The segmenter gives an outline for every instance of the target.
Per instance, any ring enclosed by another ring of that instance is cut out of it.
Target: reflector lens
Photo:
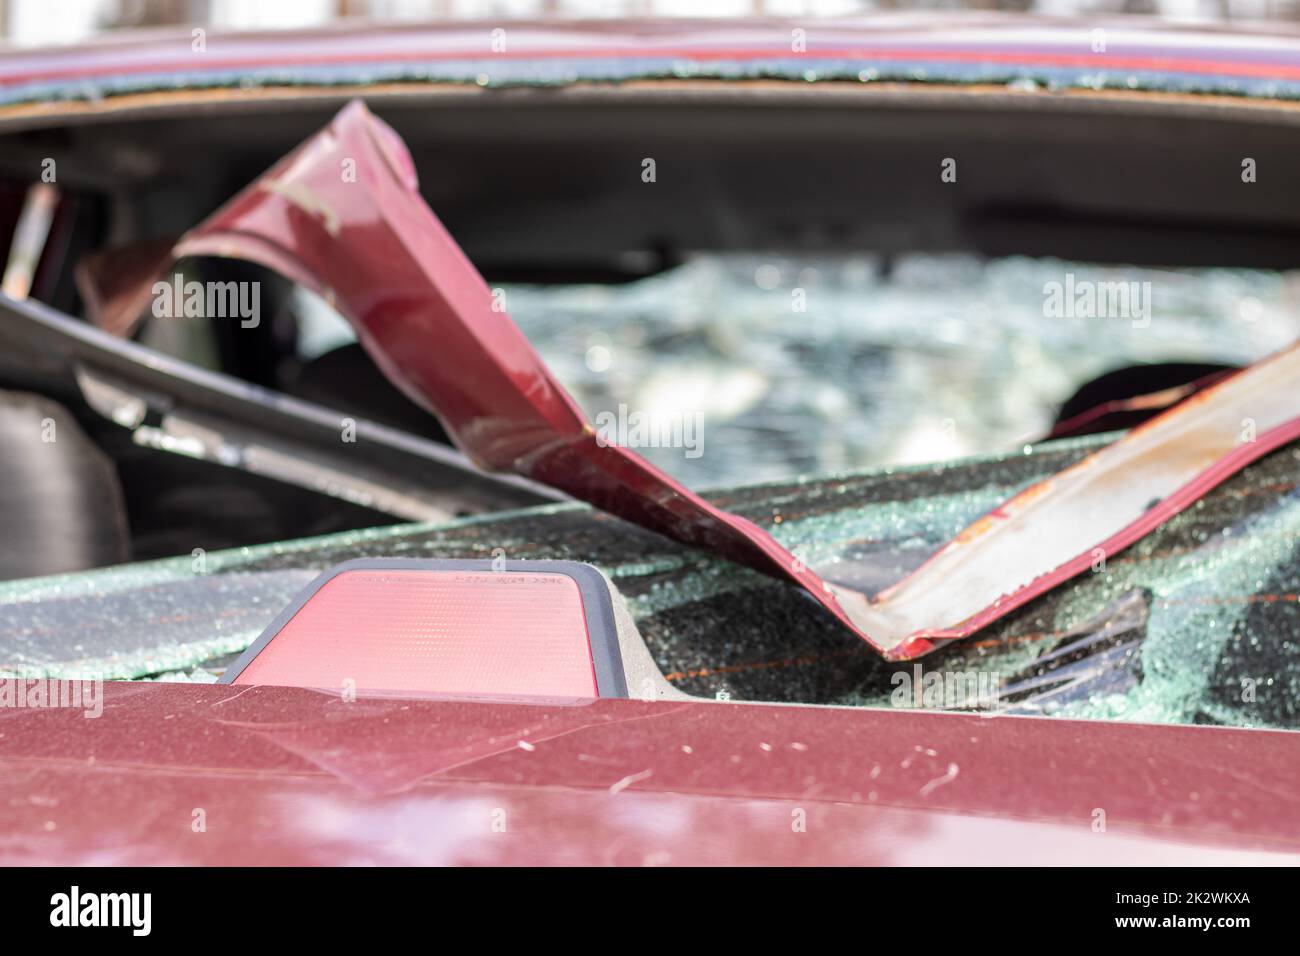
[[[328,579],[239,673],[232,683],[385,691],[419,691],[460,694],[599,697],[582,594],[574,579],[561,573],[494,571],[347,570]]]

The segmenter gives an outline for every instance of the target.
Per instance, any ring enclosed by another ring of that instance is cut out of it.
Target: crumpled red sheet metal
[[[345,315],[378,365],[405,393],[437,416],[460,449],[485,468],[518,472],[651,530],[785,580],[804,590],[847,627],[893,660],[917,657],[945,641],[966,636],[1144,535],[1245,464],[1300,435],[1300,351],[1292,349],[1203,391],[1078,464],[1016,496],[959,535],[910,576],[873,598],[853,586],[851,561],[809,568],[755,524],[711,505],[628,449],[604,442],[506,313],[495,310],[492,292],[420,196],[413,161],[398,135],[356,100],[314,136],[173,245],[168,256],[149,265],[155,276],[179,256],[223,256],[255,261],[315,291]],[[125,329],[151,297],[152,277],[123,284],[119,276],[100,324]],[[1255,423],[1248,442],[1240,439],[1245,419]]]

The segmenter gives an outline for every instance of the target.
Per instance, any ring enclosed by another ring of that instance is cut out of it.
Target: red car
[[[0,59],[0,235],[11,241],[0,318],[0,660],[0,859],[9,864],[1083,864],[1294,864],[1300,856],[1300,510],[1293,307],[1300,192],[1292,173],[1300,34],[978,16],[969,17],[354,27],[276,35],[161,32]],[[617,411],[630,388],[647,409],[695,402],[716,417],[698,458],[687,427],[663,443],[600,433],[637,424]]]

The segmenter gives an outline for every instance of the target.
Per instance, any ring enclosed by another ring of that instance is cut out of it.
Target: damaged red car
[[[30,864],[1294,864],[1300,856],[1300,188],[1290,173],[1299,129],[1300,33],[984,14],[823,21],[544,22],[324,29],[287,34],[158,32],[71,47],[8,51],[0,65],[0,603],[0,862]]]

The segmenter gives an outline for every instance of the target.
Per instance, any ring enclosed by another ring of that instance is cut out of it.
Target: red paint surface
[[[1293,733],[838,708],[605,700],[570,706],[363,698],[348,704],[335,695],[290,688],[108,684],[102,717],[87,720],[76,710],[2,710],[0,718],[0,862],[8,864],[720,863],[795,864],[1300,863],[1300,735]]]
[[[420,691],[487,696],[598,697],[582,598],[576,582],[566,575],[549,573],[377,571],[352,570],[337,575],[320,588],[234,680],[234,685],[278,685],[334,689]]]

